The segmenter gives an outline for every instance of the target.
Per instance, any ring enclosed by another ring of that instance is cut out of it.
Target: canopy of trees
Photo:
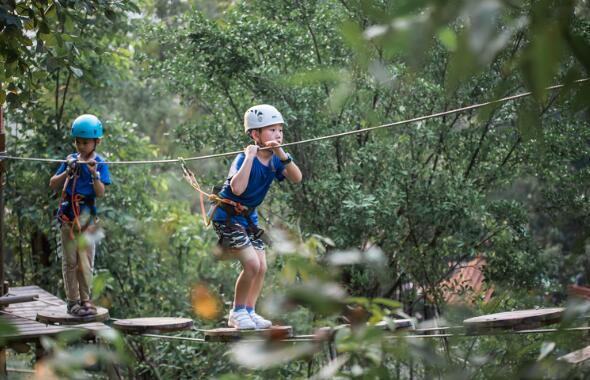
[[[65,1],[0,1],[0,100],[7,122],[7,152],[13,156],[63,159],[75,150],[68,133],[72,120],[81,113],[95,113],[105,123],[105,139],[99,150],[110,161],[186,157],[240,150],[249,143],[242,126],[242,113],[254,103],[274,104],[286,118],[285,139],[290,142],[396,122],[530,91],[531,96],[423,121],[288,147],[304,175],[302,184],[275,186],[260,211],[275,244],[267,253],[271,264],[263,295],[265,311],[305,333],[322,326],[341,324],[343,311],[358,310],[372,323],[403,313],[419,319],[458,322],[469,316],[514,309],[567,304],[566,287],[578,278],[590,278],[590,139],[589,116],[590,82],[575,82],[590,75],[590,15],[586,1],[423,1],[325,0],[212,2],[203,0]],[[152,165],[118,165],[111,168],[113,184],[100,204],[105,235],[98,247],[94,296],[118,318],[156,315],[193,317],[202,329],[223,324],[238,267],[214,260],[216,236],[200,222],[197,195],[182,181],[179,164]],[[128,338],[133,353],[126,363],[133,378],[242,378],[245,352],[256,349],[265,364],[247,373],[252,378],[328,377],[361,378],[568,378],[589,376],[582,368],[564,370],[555,358],[581,346],[571,335],[457,338],[419,342],[387,340],[381,331],[345,330],[336,338],[341,360],[335,369],[307,350],[294,359],[263,347],[196,345]],[[56,294],[64,295],[54,215],[59,196],[46,186],[57,166],[10,159],[6,165],[5,224],[6,275],[14,285],[37,284]],[[493,300],[459,307],[446,303],[444,283],[458,266],[475,257],[485,257],[485,288],[494,288]],[[190,163],[204,189],[223,182],[232,157]],[[70,353],[71,367],[54,369],[68,376],[77,376],[79,357]],[[195,298],[204,297],[214,305],[211,315],[195,309]]]

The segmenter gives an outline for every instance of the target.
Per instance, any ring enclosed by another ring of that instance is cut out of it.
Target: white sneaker
[[[236,311],[231,310],[229,315],[228,322],[228,326],[233,327],[239,330],[256,329],[257,326],[245,308],[240,310]]]
[[[262,317],[256,313],[252,312],[249,314],[256,327],[256,329],[267,329],[271,327],[272,326],[272,322]]]

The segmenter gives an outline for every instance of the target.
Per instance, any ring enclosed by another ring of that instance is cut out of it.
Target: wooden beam
[[[186,318],[154,317],[145,317],[143,318],[121,319],[114,322],[113,327],[126,333],[133,333],[137,334],[146,333],[177,332],[176,331],[190,330],[193,326],[193,320]]]
[[[273,326],[269,329],[257,330],[238,330],[234,328],[220,328],[204,331],[205,341],[210,342],[231,342],[239,340],[243,338],[257,338],[273,340],[280,340],[290,338],[293,336],[293,330],[291,326]]]
[[[471,318],[464,320],[463,325],[469,329],[493,329],[493,328],[518,330],[534,328],[560,322],[564,309],[562,308],[548,308],[546,309],[535,309],[514,311],[504,312]]]
[[[32,302],[37,301],[39,295],[13,296],[3,295],[5,296],[0,297],[0,306],[6,306],[12,304],[19,303]]]
[[[581,349],[570,353],[560,357],[557,359],[559,360],[567,362],[567,363],[576,365],[584,362],[590,360],[590,346]]]
[[[36,319],[37,321],[48,324],[73,325],[94,322],[102,322],[109,319],[109,311],[105,308],[97,307],[97,312],[95,315],[79,316],[75,316],[67,313],[67,305],[62,305],[58,306],[47,307],[37,312]]]

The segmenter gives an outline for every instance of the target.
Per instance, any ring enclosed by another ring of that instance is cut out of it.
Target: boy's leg
[[[258,275],[260,265],[256,252],[244,227],[237,224],[230,225],[222,223],[218,223],[214,222],[213,225],[219,238],[219,245],[222,249],[222,257],[227,258],[231,258],[239,260],[242,266],[242,270],[236,281],[234,297],[234,306],[229,315],[228,321],[228,325],[240,330],[245,329],[255,329],[256,325],[252,319],[246,308],[246,303],[250,289],[255,280]]]
[[[234,303],[234,307],[237,305],[246,305],[252,287],[253,287],[258,275],[260,268],[260,262],[258,258],[258,254],[252,246],[248,246],[235,252],[234,255],[240,262],[243,269],[239,275],[235,286]]]
[[[94,255],[94,244],[91,244],[84,249],[79,251],[78,259],[79,259],[78,281],[79,285],[80,298],[83,303],[90,300],[91,288],[92,284]]]
[[[228,325],[240,330],[245,329],[255,329],[256,325],[247,310],[245,303],[249,293],[251,286],[257,275],[259,268],[259,263],[256,257],[256,253],[252,246],[248,246],[238,250],[233,250],[233,256],[239,260],[243,268],[236,281],[234,299],[234,308],[229,312]]]
[[[70,302],[79,301],[80,297],[78,281],[78,258],[76,241],[71,239],[70,234],[70,227],[64,224],[61,229],[62,249],[62,271],[64,282],[64,286],[67,300]]]
[[[266,270],[267,268],[265,253],[264,249],[256,249],[256,252],[260,267],[258,273],[250,290],[246,303],[246,309],[248,312],[257,329],[267,329],[272,326],[272,322],[262,317],[255,312],[255,306],[262,289]]]
[[[258,298],[262,290],[265,275],[267,268],[266,258],[264,250],[255,250],[257,259],[259,264],[259,269],[257,274],[250,288],[248,295],[246,299],[246,305],[254,309]]]

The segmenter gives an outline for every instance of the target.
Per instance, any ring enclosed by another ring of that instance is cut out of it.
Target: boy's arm
[[[49,186],[53,189],[58,189],[63,186],[64,183],[67,177],[67,171],[65,171],[60,174],[56,174],[50,178]]]
[[[62,187],[65,181],[71,170],[75,169],[76,161],[76,156],[74,154],[67,156],[66,162],[62,164],[55,175],[50,178],[49,186],[53,189],[58,189]]]
[[[253,160],[256,155],[258,150],[258,146],[254,145],[249,145],[245,150],[245,157],[243,162],[240,168],[235,175],[231,178],[230,183],[231,190],[234,195],[239,196],[245,191],[247,187],[252,166]]]
[[[286,164],[282,173],[289,181],[293,183],[297,183],[301,182],[302,178],[302,174],[300,170],[296,164],[292,161]],[[289,157],[285,151],[281,147],[277,147],[280,144],[276,141],[267,141],[267,146],[276,148],[272,149],[275,155],[282,161],[286,161]]]
[[[97,169],[97,162],[93,159],[90,160],[89,159],[87,165],[93,179],[93,188],[96,195],[96,197],[100,197],[104,196],[105,191],[105,187],[100,178],[100,174],[98,170]]]
[[[286,165],[283,174],[290,182],[294,183],[298,183],[302,181],[302,174],[300,170],[296,164],[292,161]]]

